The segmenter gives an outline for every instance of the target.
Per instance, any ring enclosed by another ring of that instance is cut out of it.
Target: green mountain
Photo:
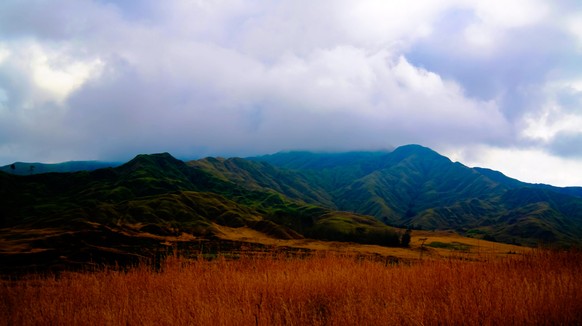
[[[216,239],[220,234],[219,226],[251,228],[273,237],[283,239],[310,238],[396,246],[400,244],[400,235],[394,228],[387,226],[371,217],[348,212],[341,212],[296,200],[270,188],[244,183],[245,175],[242,170],[234,182],[217,174],[209,168],[190,166],[166,153],[149,155],[139,155],[129,162],[118,167],[70,173],[50,173],[19,176],[0,172],[0,238],[6,243],[25,247],[27,255],[8,255],[12,259],[29,257],[28,262],[39,260],[35,255],[47,251],[54,254],[41,260],[53,262],[64,256],[84,260],[111,255],[112,251],[119,256],[140,255],[165,241],[153,241],[147,234],[159,237],[190,235],[200,239]],[[268,171],[269,165],[248,161],[247,170],[256,165]],[[0,254],[10,254],[15,248],[4,248]],[[286,190],[283,181],[278,181],[280,186]]]
[[[550,191],[582,198],[582,187],[555,187],[550,185],[542,184],[529,184],[506,176],[500,172],[489,169],[476,167],[475,170],[484,175],[495,181],[500,183],[507,187],[512,188],[521,188],[525,187],[532,188],[548,190]]]
[[[238,158],[222,159],[224,158],[203,158],[205,159],[187,162],[189,166],[203,170],[224,181],[231,182],[249,189],[264,191],[275,191],[289,198],[307,203],[322,205],[331,208],[335,208],[330,194],[313,182],[312,177],[305,176],[297,172],[278,168],[270,164],[258,161],[254,161]]]
[[[392,152],[328,154],[317,154],[301,152],[291,152],[251,158],[251,160],[269,163],[313,181],[318,188],[326,191],[332,202],[328,207],[374,216],[387,224],[427,229],[454,229],[462,233],[485,236],[489,239],[533,245],[545,243],[579,244],[582,238],[582,187],[561,188],[538,184],[528,184],[505,176],[499,172],[480,168],[470,168],[458,163],[453,163],[447,158],[427,148],[415,144],[397,148]],[[319,202],[324,206],[329,204]]]
[[[394,226],[428,229],[452,229],[465,235],[527,245],[547,244],[551,245],[580,246],[582,241],[582,187],[561,188],[518,181],[493,170],[466,167],[422,146],[407,145],[388,152],[318,153],[290,152],[250,158],[207,158],[185,163],[167,154],[140,155],[120,166],[66,173],[37,173],[22,176],[0,171],[0,257],[14,265],[35,263],[39,261],[55,263],[63,259],[79,261],[108,257],[114,261],[131,257],[153,256],[168,237],[214,241],[220,237],[223,227],[246,227],[280,239],[310,238],[398,246],[401,234]]]

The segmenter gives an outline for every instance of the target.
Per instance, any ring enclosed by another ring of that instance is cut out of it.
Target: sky
[[[412,143],[427,146],[465,165],[492,168],[523,181],[564,186],[582,186],[582,2],[577,0],[546,1],[538,0],[411,0],[407,1],[351,0],[207,0],[4,0],[0,2],[0,166],[14,162],[59,162],[71,160],[125,161],[140,153],[168,152],[181,159],[209,156],[249,156],[292,150],[337,151],[390,149]]]

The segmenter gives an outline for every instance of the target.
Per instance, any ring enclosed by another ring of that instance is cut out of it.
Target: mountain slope
[[[337,197],[341,202],[337,207],[380,217],[391,223],[411,223],[413,217],[419,213],[431,208],[451,205],[461,200],[490,196],[500,192],[499,185],[478,173],[457,163],[453,163],[446,158],[426,148],[410,146],[398,148],[386,158],[382,167],[375,171],[365,176],[355,180],[347,187],[337,192]],[[360,198],[360,206],[351,198]]]
[[[299,173],[290,170],[278,168],[264,162],[247,160],[239,158],[232,158],[228,159],[218,158],[207,158],[186,163],[190,166],[198,168],[205,171],[222,180],[235,183],[249,189],[258,190],[273,190],[284,195],[289,198],[302,201],[309,203],[322,205],[327,207],[334,208],[331,197],[326,190],[319,187],[309,178]]]
[[[554,192],[568,195],[582,198],[582,187],[557,187],[549,185],[543,184],[531,184],[527,183],[505,176],[503,173],[489,169],[477,167],[473,168],[473,169],[494,181],[499,183],[509,188],[524,188],[522,187],[541,189],[548,190]]]
[[[209,158],[185,163],[166,153],[139,156],[118,167],[71,173],[49,173],[20,176],[0,172],[0,229],[27,232],[31,230],[58,229],[62,236],[58,243],[72,250],[90,245],[92,252],[127,248],[120,234],[149,234],[178,237],[183,234],[210,240],[220,235],[219,226],[247,227],[280,239],[309,238],[381,244],[390,246],[399,245],[399,233],[389,225],[428,229],[453,229],[462,234],[511,243],[526,244],[580,245],[582,237],[582,200],[579,187],[562,188],[524,183],[491,170],[466,167],[422,146],[410,145],[397,148],[391,152],[361,152],[328,154],[300,152],[290,152],[246,159]],[[31,248],[38,250],[48,242],[34,244]],[[70,240],[73,234],[79,234],[75,241]],[[142,245],[135,245],[135,254]]]
[[[391,152],[335,154],[284,153],[251,158],[255,161],[264,161],[282,168],[290,169],[312,180],[318,187],[327,191],[332,198],[333,206],[339,209],[370,215],[388,224],[434,229],[455,229],[461,232],[471,232],[504,241],[534,245],[540,242],[553,243],[579,243],[582,236],[582,210],[578,209],[582,201],[580,195],[582,188],[578,187],[561,188],[544,185],[528,184],[505,176],[499,172],[480,168],[469,168],[459,163],[454,163],[430,149],[417,145],[406,145]]]
[[[51,173],[20,176],[0,172],[0,234],[19,234],[15,240],[21,241],[22,257],[32,257],[32,253],[53,252],[60,254],[47,254],[54,260],[59,260],[61,256],[74,257],[84,256],[79,252],[92,253],[82,259],[93,259],[91,255],[108,255],[113,252],[126,256],[143,254],[142,250],[156,251],[151,247],[156,241],[158,247],[162,240],[151,241],[152,237],[180,237],[184,234],[201,239],[214,239],[221,234],[218,226],[247,227],[275,238],[287,239],[308,238],[399,246],[400,238],[396,231],[371,217],[347,212],[340,212],[295,200],[267,187],[239,184],[213,174],[211,170],[189,166],[166,153],[140,156],[118,167],[71,173]],[[48,233],[58,234],[49,240],[39,241],[35,235]]]

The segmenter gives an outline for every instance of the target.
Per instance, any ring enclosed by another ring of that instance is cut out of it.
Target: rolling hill
[[[248,158],[208,158],[187,162],[177,160],[168,153],[139,155],[129,162],[115,167],[66,173],[38,173],[22,175],[0,172],[0,241],[3,245],[0,255],[6,255],[16,264],[67,261],[132,258],[155,255],[160,246],[168,241],[211,241],[221,238],[227,228],[245,228],[274,239],[313,239],[400,246],[403,231],[395,227],[429,230],[454,230],[460,234],[481,239],[526,245],[580,246],[582,237],[582,187],[563,188],[520,182],[493,170],[466,167],[422,146],[407,145],[388,152],[317,153],[291,152]]]
[[[310,238],[398,246],[400,242],[400,235],[394,228],[387,226],[371,217],[349,212],[339,212],[292,199],[276,191],[265,188],[255,188],[220,178],[203,169],[189,166],[166,153],[149,155],[139,155],[129,162],[118,167],[71,173],[51,173],[20,176],[0,172],[0,242],[4,243],[0,255],[6,254],[19,263],[54,263],[62,258],[80,261],[108,257],[115,261],[128,258],[134,259],[145,254],[152,256],[167,237],[212,240],[220,235],[220,227],[246,227],[278,239]]]

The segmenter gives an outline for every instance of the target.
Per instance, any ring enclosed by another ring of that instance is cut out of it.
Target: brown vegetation
[[[324,241],[309,239],[282,240],[271,237],[257,231],[245,227],[235,228],[213,225],[218,232],[218,237],[223,240],[248,242],[263,245],[274,248],[290,248],[320,251],[332,251],[342,253],[364,254],[386,256],[404,260],[416,260],[420,257],[445,258],[462,253],[464,257],[473,260],[480,260],[506,256],[510,253],[529,253],[533,248],[483,240],[476,238],[464,237],[452,231],[422,231],[416,230],[412,232],[412,238],[409,248],[369,245],[350,242]],[[444,248],[428,246],[434,242],[451,244]],[[461,244],[462,250],[455,250],[455,244]],[[422,239],[426,242],[424,247]],[[405,230],[400,229],[402,234]]]
[[[24,280],[0,281],[0,325],[121,325],[408,325],[425,325],[446,324],[463,325],[582,324],[582,252],[566,252],[536,251],[522,255],[485,261],[469,261],[457,258],[426,260],[418,263],[391,265],[376,259],[334,254],[325,254],[304,258],[289,258],[282,254],[266,257],[249,256],[236,260],[219,259],[186,261],[175,257],[167,260],[162,271],[156,272],[145,266],[125,271],[104,270],[99,272],[67,273],[49,277],[36,276]]]

